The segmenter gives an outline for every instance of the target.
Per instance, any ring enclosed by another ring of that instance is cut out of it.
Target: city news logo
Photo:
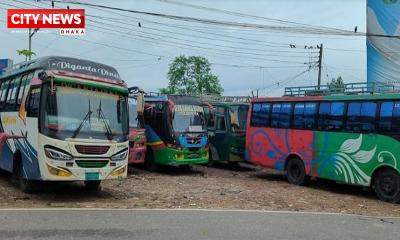
[[[36,29],[45,28],[58,28],[60,35],[85,35],[85,9],[7,9],[7,22],[8,28],[15,28],[19,29],[30,28]]]

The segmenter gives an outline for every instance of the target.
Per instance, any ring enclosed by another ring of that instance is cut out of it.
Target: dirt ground
[[[172,167],[165,167],[154,174],[140,168],[130,168],[128,179],[102,182],[103,190],[99,192],[86,192],[82,183],[43,183],[40,192],[33,194],[25,194],[13,186],[8,175],[4,173],[0,173],[0,208],[64,207],[85,208],[194,208],[235,209],[279,210],[302,211],[329,212],[386,216],[400,216],[400,204],[392,204],[383,202],[377,199],[373,192],[359,187],[343,185],[328,181],[318,180],[312,181],[309,186],[303,187],[291,185],[286,180],[285,175],[271,170],[267,170],[245,165],[233,168],[221,163],[217,167],[194,166],[189,172]]]

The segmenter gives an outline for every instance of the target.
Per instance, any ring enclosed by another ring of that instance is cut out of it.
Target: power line
[[[142,32],[133,29],[120,26],[112,25],[114,24],[105,23],[93,20],[88,20],[102,26],[100,27],[97,25],[89,25],[100,29],[95,29],[95,31],[110,34],[116,35],[115,32],[122,33],[118,35],[121,36],[137,40],[143,40],[139,38],[145,38],[148,43],[150,38],[153,43],[160,44],[156,41],[162,41],[162,45],[167,45],[175,47],[187,48],[191,49],[195,48],[196,50],[201,48],[203,52],[206,51],[213,53],[217,53],[221,55],[239,57],[238,55],[228,54],[225,52],[237,54],[252,55],[245,58],[251,59],[267,61],[271,61],[284,63],[288,63],[309,64],[303,61],[301,62],[289,61],[277,59],[269,59],[265,58],[255,57],[253,56],[262,56],[260,57],[269,56],[282,57],[282,55],[273,55],[254,53],[223,49],[219,48],[214,48],[201,46],[173,41],[168,40],[164,39],[168,37],[168,36],[158,34],[154,34],[165,38],[159,38],[151,37],[140,35],[136,35],[133,37],[124,32],[114,29],[116,28],[125,29],[131,31],[135,31],[140,33]],[[230,47],[226,46],[220,45],[212,44],[210,45],[225,47]],[[103,26],[105,25],[110,26],[114,28],[107,28]],[[299,56],[283,56],[286,57],[301,57]],[[102,30],[108,30],[112,32],[106,32]],[[198,42],[194,41],[196,43],[202,43]],[[201,44],[207,44],[206,42]],[[252,49],[255,50],[260,50],[258,49]]]
[[[74,4],[79,5],[96,7],[108,9],[118,11],[128,12],[132,13],[152,16],[171,19],[176,20],[206,24],[226,26],[243,28],[260,29],[264,29],[272,31],[283,32],[305,33],[310,34],[333,35],[352,36],[365,35],[365,33],[356,33],[352,31],[344,30],[336,30],[327,28],[315,29],[317,28],[297,27],[292,27],[276,26],[257,24],[226,21],[217,20],[191,17],[166,14],[134,10],[122,8],[103,5],[97,4],[88,3],[76,1],[64,1],[54,0],[53,2]],[[373,36],[390,37],[394,37],[392,36],[375,35]],[[51,0],[44,0],[49,1]]]
[[[214,12],[223,13],[229,15],[243,17],[253,18],[253,19],[270,21],[278,23],[287,25],[296,26],[309,27],[317,29],[320,28],[331,29],[337,31],[343,31],[340,29],[334,28],[330,28],[319,26],[308,24],[300,23],[292,21],[285,20],[273,18],[269,18],[261,16],[259,16],[243,13],[231,11],[220,9],[208,7],[197,5],[171,0],[156,0],[156,1],[169,3],[181,6],[189,7],[197,9],[205,10]]]

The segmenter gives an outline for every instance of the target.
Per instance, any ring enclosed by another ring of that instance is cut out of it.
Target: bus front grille
[[[76,160],[76,164],[80,167],[85,168],[100,168],[105,167],[108,163],[110,161],[106,160]]]
[[[111,146],[104,146],[86,145],[75,145],[75,149],[76,149],[78,153],[82,154],[93,155],[102,155],[107,153],[110,147]]]

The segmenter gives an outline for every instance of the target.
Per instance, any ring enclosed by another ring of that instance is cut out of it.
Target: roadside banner
[[[400,0],[367,0],[367,82],[372,85],[374,83],[378,85],[384,84],[383,85],[399,89],[400,87],[400,4]]]

